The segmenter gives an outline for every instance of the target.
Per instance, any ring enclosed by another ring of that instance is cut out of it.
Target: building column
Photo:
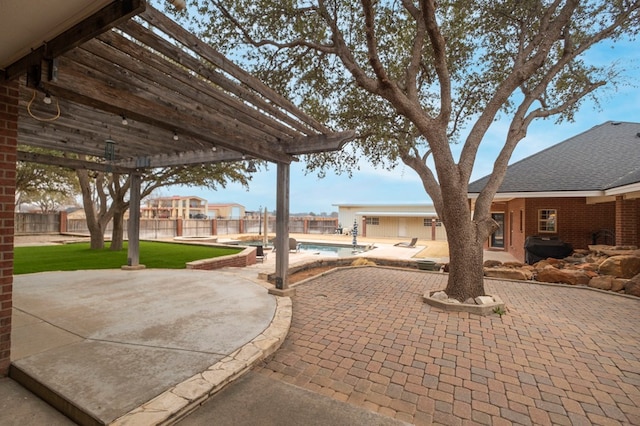
[[[8,374],[10,363],[12,316],[13,255],[14,239],[16,168],[17,154],[17,137],[19,94],[18,81],[0,84],[0,180],[1,184],[0,191],[0,377]]]
[[[290,173],[290,165],[287,163],[277,163],[277,190],[276,213],[276,237],[275,241],[276,259],[276,265],[275,288],[269,289],[269,293],[281,296],[290,296],[296,293],[294,289],[289,288],[288,283],[289,249],[289,230],[288,226],[289,220]]]
[[[616,196],[615,215],[616,213],[615,227],[615,244],[620,246],[637,245],[639,244],[638,236],[639,220],[640,211],[638,209],[638,204],[636,199],[628,200],[621,196]]]

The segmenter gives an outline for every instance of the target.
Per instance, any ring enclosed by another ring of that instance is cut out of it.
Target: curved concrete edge
[[[122,416],[111,423],[112,426],[169,425],[173,424],[185,417],[212,396],[234,380],[241,376],[259,362],[276,351],[282,344],[288,333],[291,324],[292,314],[292,300],[287,297],[277,297],[274,317],[270,324],[264,331],[249,342],[210,367],[206,371],[197,374],[171,388],[139,407]]]
[[[489,296],[494,301],[478,305],[479,304],[459,303],[452,303],[445,300],[439,300],[431,297],[432,292],[428,292],[423,295],[423,301],[429,305],[446,311],[461,312],[466,312],[477,315],[486,316],[496,312],[496,308],[503,312],[506,304],[497,296]]]

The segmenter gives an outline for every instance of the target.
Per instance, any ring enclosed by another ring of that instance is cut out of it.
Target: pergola
[[[145,4],[144,0],[112,1],[78,24],[6,67],[0,80],[20,79],[20,100],[18,122],[18,144],[80,155],[76,159],[18,151],[18,160],[129,174],[133,177],[130,201],[129,266],[138,265],[138,240],[140,201],[140,172],[145,169],[170,166],[259,159],[277,163],[276,272],[276,294],[287,293],[289,190],[289,169],[297,155],[337,150],[354,137],[354,132],[335,132],[306,114],[286,99],[157,10]]]

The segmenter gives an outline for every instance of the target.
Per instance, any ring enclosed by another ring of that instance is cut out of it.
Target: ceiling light
[[[122,125],[126,125],[124,126],[128,125],[128,120],[127,120],[125,115],[120,116],[122,117]]]
[[[244,154],[242,154],[242,158],[243,160],[246,159],[246,155]]]
[[[43,102],[48,105],[52,103],[52,101],[51,97],[49,93],[46,93],[44,99],[43,97]]]
[[[173,139],[174,141],[178,141],[179,139],[179,137],[177,133],[175,131],[173,134]]]
[[[183,10],[186,6],[185,1],[183,0],[167,0],[178,10]]]
[[[212,151],[215,152],[217,151],[217,147],[215,146],[216,145],[212,146]]]

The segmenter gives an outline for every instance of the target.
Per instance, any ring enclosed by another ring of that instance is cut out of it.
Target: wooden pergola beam
[[[94,162],[64,157],[55,156],[25,151],[17,151],[17,160],[20,161],[51,165],[67,168],[75,170],[80,169],[127,174],[131,173],[134,169],[111,164]]]

